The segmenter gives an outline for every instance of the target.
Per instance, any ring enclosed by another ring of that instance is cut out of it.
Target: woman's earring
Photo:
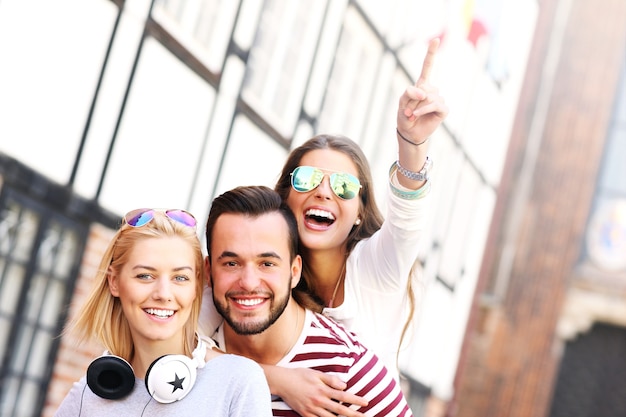
[[[355,222],[355,226],[356,224],[357,226],[360,225],[361,221],[360,217],[359,219],[358,217]]]

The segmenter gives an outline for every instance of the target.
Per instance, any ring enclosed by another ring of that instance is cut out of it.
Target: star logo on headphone
[[[176,373],[175,372],[175,377],[174,381],[171,381],[167,383],[173,386],[172,394],[173,393],[178,389],[184,390],[182,384],[185,378],[186,377],[181,378],[180,379]]]

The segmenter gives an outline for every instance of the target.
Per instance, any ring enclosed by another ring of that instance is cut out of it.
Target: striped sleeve
[[[319,314],[307,312],[310,316],[309,327],[304,329],[306,336],[303,342],[299,344],[291,351],[289,362],[280,365],[296,368],[305,367],[336,375],[347,384],[346,391],[364,397],[370,403],[365,407],[351,406],[367,416],[406,417],[412,416],[411,411],[398,383],[379,358],[359,342],[353,334],[349,332],[341,325],[331,319]],[[273,403],[275,416],[290,416],[288,407],[277,397]]]

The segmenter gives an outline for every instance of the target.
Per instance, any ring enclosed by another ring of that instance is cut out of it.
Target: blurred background
[[[384,209],[388,169],[398,156],[395,123],[398,97],[419,75],[428,40],[438,36],[442,40],[432,77],[450,107],[450,115],[431,139],[434,205],[422,249],[418,312],[409,340],[401,349],[402,382],[416,417],[626,417],[626,141],[626,2],[622,0],[101,0],[0,0],[0,417],[50,416],[102,346],[79,345],[61,330],[87,293],[102,253],[124,213],[138,207],[182,207],[205,219],[213,197],[234,186],[252,184],[274,185],[288,151],[316,133],[340,133],[358,141],[370,159],[380,206]]]

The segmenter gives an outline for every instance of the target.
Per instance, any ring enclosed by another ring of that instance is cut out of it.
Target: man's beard
[[[269,298],[270,304],[270,308],[269,315],[264,318],[257,319],[257,321],[250,322],[246,321],[238,322],[232,317],[229,306],[225,303],[224,304],[215,298],[215,293],[213,293],[213,300],[217,310],[232,329],[239,335],[253,335],[262,333],[277,321],[287,307],[291,294],[291,287],[289,286],[288,290],[283,297],[277,299],[274,295]],[[245,294],[241,292],[232,292],[225,295],[227,299],[229,296]],[[256,294],[254,292],[250,293],[245,293],[246,296]],[[244,318],[248,316],[244,314]]]

